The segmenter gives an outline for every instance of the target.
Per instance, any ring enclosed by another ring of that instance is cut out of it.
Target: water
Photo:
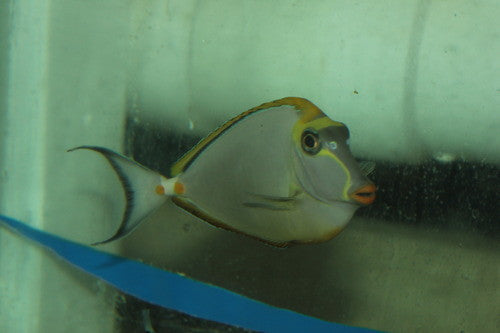
[[[125,153],[151,168],[166,173],[167,167],[202,137],[229,118],[260,103],[287,96],[301,96],[310,99],[334,119],[347,123],[352,134],[351,145],[356,157],[377,162],[372,178],[379,187],[377,203],[360,211],[341,235],[323,244],[277,249],[240,235],[216,229],[179,210],[165,207],[124,241],[108,245],[102,249],[134,258],[242,293],[259,300],[332,321],[390,331],[442,331],[491,332],[500,330],[500,235],[498,202],[500,143],[496,130],[500,124],[498,92],[498,4],[494,2],[442,1],[383,2],[317,1],[161,1],[153,3],[138,1],[53,1],[49,3],[5,2],[0,3],[0,211],[43,229],[86,244],[105,238],[115,230],[123,209],[122,191],[113,173],[98,156],[83,152],[65,153],[68,148],[84,144],[102,145]],[[154,307],[131,298],[61,262],[26,241],[0,229],[0,331],[31,332],[122,332],[210,330],[215,331],[233,330]]]

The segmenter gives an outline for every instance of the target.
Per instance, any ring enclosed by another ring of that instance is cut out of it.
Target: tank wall
[[[114,207],[101,198],[113,197],[114,175],[105,173],[100,160],[78,153],[66,153],[67,149],[84,144],[106,144],[120,151],[123,142],[125,93],[125,69],[128,6],[120,6],[118,1],[96,8],[97,2],[37,1],[2,2],[2,16],[8,18],[9,26],[2,30],[2,39],[8,47],[2,50],[2,65],[6,66],[2,80],[2,108],[0,130],[3,139],[0,154],[0,212],[27,222],[36,227],[89,244],[104,226],[90,223],[95,220],[103,221]],[[0,300],[0,331],[25,332],[111,332],[114,325],[114,293],[104,285],[2,228],[0,235],[0,271],[2,290]],[[121,213],[121,207],[117,207],[116,219]],[[111,19],[116,14],[119,19]]]
[[[378,2],[364,1],[354,4],[350,1],[295,1],[251,2],[213,1],[158,4],[150,9],[147,20],[151,30],[140,33],[142,56],[151,61],[142,61],[137,86],[144,106],[161,114],[183,111],[189,119],[180,121],[181,126],[191,121],[203,135],[225,119],[259,103],[287,96],[301,96],[309,98],[335,119],[343,120],[351,127],[353,148],[357,154],[372,158],[396,161],[417,161],[427,157],[449,156],[496,163],[500,158],[497,148],[500,142],[495,130],[500,124],[498,86],[498,64],[495,60],[499,51],[497,18],[499,6],[491,1],[473,2],[465,1],[388,1]],[[180,24],[185,15],[190,21]],[[171,30],[176,25],[184,28]],[[172,54],[183,55],[174,59]]]

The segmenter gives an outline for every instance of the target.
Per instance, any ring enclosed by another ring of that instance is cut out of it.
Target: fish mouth
[[[365,205],[369,205],[373,203],[376,197],[376,186],[373,184],[368,184],[352,192],[349,196],[354,201],[359,204]]]

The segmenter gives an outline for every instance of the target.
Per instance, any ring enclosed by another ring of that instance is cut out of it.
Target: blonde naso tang
[[[125,192],[126,206],[120,226],[113,236],[96,244],[106,243],[126,236],[148,216],[168,200],[198,218],[215,226],[247,235],[272,245],[283,247],[298,243],[314,243],[326,241],[337,235],[346,225],[359,207],[370,204],[374,201],[376,187],[366,176],[374,167],[369,163],[359,164],[352,155],[349,146],[349,130],[345,124],[331,119],[306,98],[287,97],[260,105],[242,113],[224,124],[203,139],[174,164],[168,177],[151,170],[132,160],[106,148],[94,146],[81,146],[69,150],[88,149],[98,152],[106,158],[118,176]]]

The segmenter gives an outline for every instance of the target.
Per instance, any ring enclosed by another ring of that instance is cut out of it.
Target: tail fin
[[[145,167],[134,161],[106,148],[94,146],[82,146],[67,150],[69,152],[81,149],[86,149],[95,151],[103,155],[111,165],[118,176],[122,185],[125,195],[126,201],[126,205],[121,224],[115,234],[111,237],[103,241],[97,242],[91,245],[104,244],[118,239],[127,235],[135,229],[144,219],[158,208],[167,200],[168,196],[164,195],[163,186],[168,181],[165,177]]]

